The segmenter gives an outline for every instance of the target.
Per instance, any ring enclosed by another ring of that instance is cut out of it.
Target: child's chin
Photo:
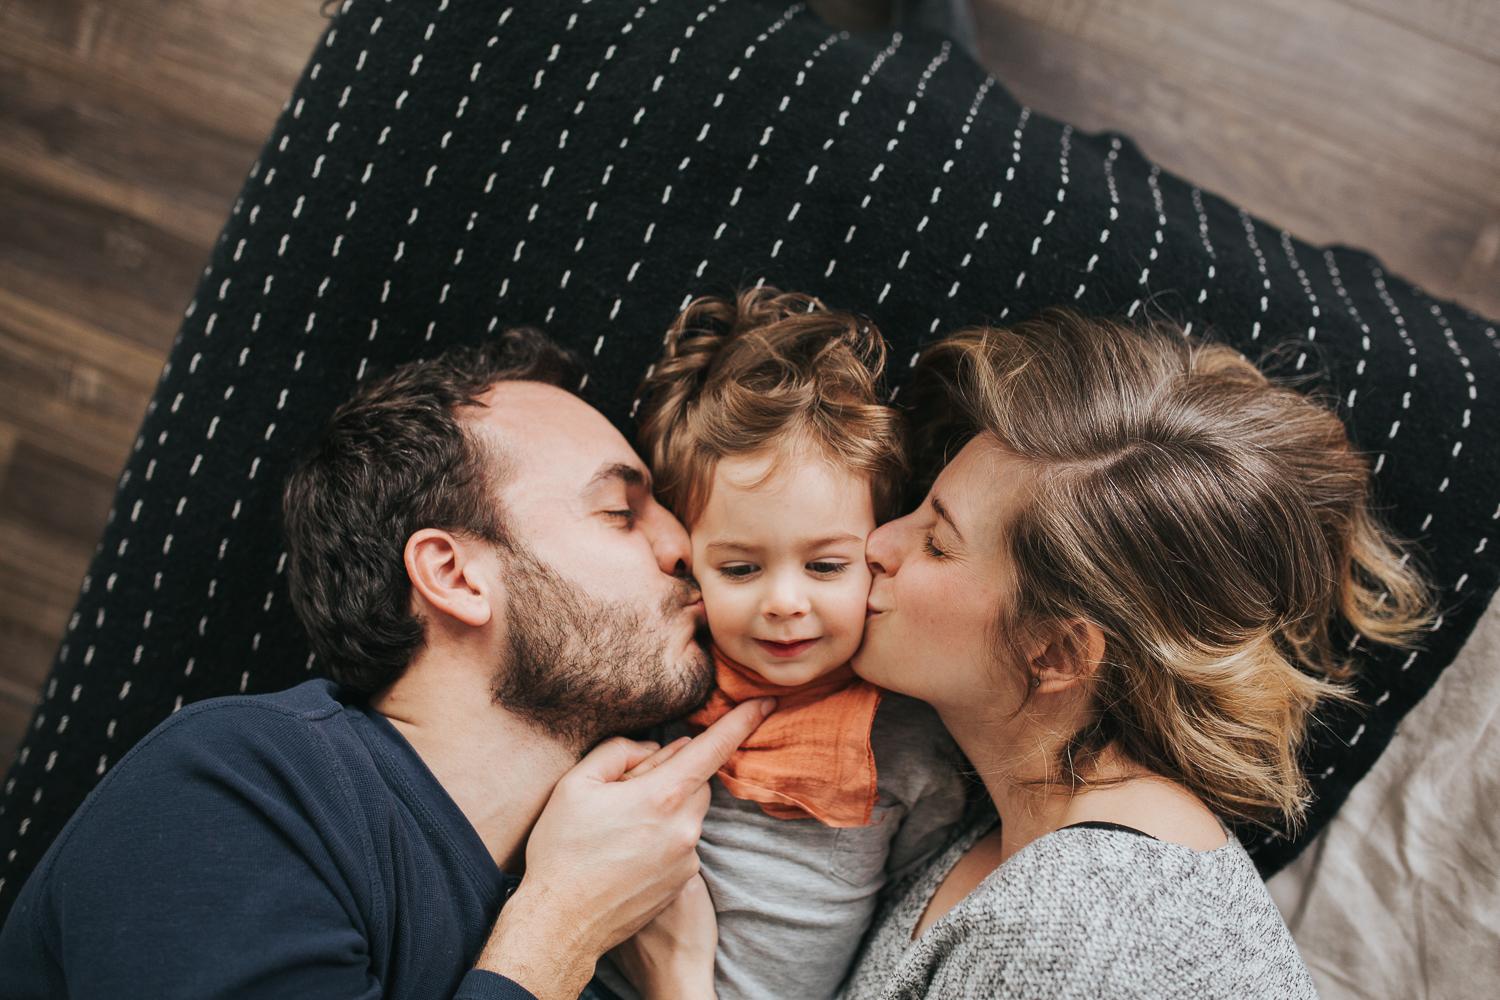
[[[846,661],[829,662],[823,656],[812,662],[784,661],[773,661],[764,656],[759,656],[751,666],[765,679],[772,683],[789,687],[809,683],[841,666]]]

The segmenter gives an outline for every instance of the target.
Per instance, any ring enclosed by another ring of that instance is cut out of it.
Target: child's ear
[[[1105,654],[1105,639],[1101,629],[1095,624],[1082,619],[1072,619],[1055,623],[1046,630],[1040,650],[1030,658],[1028,665],[1032,689],[1039,694],[1057,693],[1074,688],[1085,682],[1096,673]]]

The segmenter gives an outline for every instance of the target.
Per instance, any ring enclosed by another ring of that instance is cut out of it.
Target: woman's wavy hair
[[[966,329],[930,349],[919,362],[911,408],[927,417],[917,428],[918,455],[943,459],[973,435],[986,434],[1027,466],[1031,489],[1006,530],[1016,571],[1015,590],[995,622],[1003,662],[1013,663],[1021,640],[1059,622],[1086,619],[1106,636],[1105,658],[1092,682],[1093,718],[1063,746],[1048,782],[1087,786],[1091,766],[1108,747],[1146,769],[1182,783],[1226,819],[1297,826],[1310,793],[1297,759],[1315,706],[1323,699],[1349,700],[1350,661],[1335,636],[1343,626],[1375,644],[1410,645],[1430,623],[1430,590],[1397,541],[1372,513],[1369,461],[1352,447],[1338,415],[1311,397],[1271,381],[1238,352],[1164,328],[1140,329],[1055,308],[1008,328]]]
[[[640,386],[639,446],[651,467],[661,501],[691,528],[708,500],[718,460],[774,448],[780,458],[805,447],[839,467],[868,475],[878,523],[898,515],[907,471],[907,426],[901,414],[881,401],[886,346],[878,329],[867,319],[829,308],[811,296],[762,287],[740,292],[734,300],[712,297],[697,298],[677,317],[667,333],[665,354]]]

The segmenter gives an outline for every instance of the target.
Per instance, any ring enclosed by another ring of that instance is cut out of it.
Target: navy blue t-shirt
[[[473,827],[403,737],[378,713],[343,698],[336,684],[314,680],[276,695],[212,699],[180,710],[148,735],[98,785],[59,836],[22,891],[0,936],[0,996],[10,1000],[91,996],[118,998],[359,998],[519,1000],[533,995],[504,977],[471,969],[500,907],[518,880],[500,871]]]

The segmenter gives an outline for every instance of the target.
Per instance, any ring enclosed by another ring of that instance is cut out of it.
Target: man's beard
[[[694,588],[686,579],[654,608],[646,605],[611,604],[589,595],[526,552],[518,550],[507,559],[507,599],[508,659],[496,673],[493,692],[495,701],[580,754],[612,735],[639,731],[685,714],[702,704],[714,684],[714,666],[707,647],[707,626],[701,624],[696,642],[688,644],[680,662],[673,663],[670,650],[679,629],[683,607],[690,601]]]

